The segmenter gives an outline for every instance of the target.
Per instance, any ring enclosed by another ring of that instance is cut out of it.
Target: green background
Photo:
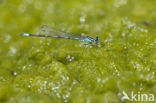
[[[156,69],[156,8],[156,0],[0,0],[0,103],[111,103],[130,102],[128,101],[121,101],[122,91],[124,91],[130,96],[132,91],[137,94],[137,92],[156,95],[156,77],[155,73]],[[85,47],[83,46],[84,42],[79,42],[74,40],[70,40],[53,38],[45,38],[23,37],[19,34],[24,32],[31,33],[37,33],[39,29],[39,26],[45,24],[70,32],[87,35],[94,38],[97,36],[101,39],[98,47],[94,45]]]

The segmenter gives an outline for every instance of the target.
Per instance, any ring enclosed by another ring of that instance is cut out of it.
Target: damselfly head
[[[100,41],[98,36],[97,38],[96,36],[95,43],[98,43]]]

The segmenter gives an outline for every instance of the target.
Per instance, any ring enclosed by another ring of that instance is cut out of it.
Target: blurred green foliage
[[[133,90],[137,93],[139,91],[146,93],[152,93],[156,95],[156,77],[155,73],[156,69],[156,28],[156,5],[156,0],[79,0],[0,0],[0,103],[65,103],[63,102],[71,103],[113,103],[126,102],[121,100],[119,95],[124,91],[129,92]],[[84,48],[82,43],[77,41],[51,38],[22,37],[18,34],[25,32],[32,33],[37,33],[41,24],[46,24],[67,31],[80,34],[83,33],[95,38],[96,36],[100,37],[99,47],[93,46]]]

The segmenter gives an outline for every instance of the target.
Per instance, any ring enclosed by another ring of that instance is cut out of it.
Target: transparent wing
[[[79,34],[76,34],[67,32],[57,29],[53,27],[51,27],[47,25],[41,25],[41,26],[39,30],[39,34],[42,35],[56,36],[59,36],[72,37],[80,38],[85,37]]]

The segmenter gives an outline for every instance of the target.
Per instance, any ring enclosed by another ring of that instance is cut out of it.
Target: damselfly
[[[96,45],[99,41],[99,38],[97,37],[94,39],[88,36],[86,36],[78,34],[71,33],[67,32],[54,28],[47,25],[41,25],[40,29],[39,30],[39,34],[37,34],[23,33],[19,34],[22,36],[26,36],[41,37],[49,37],[58,38],[71,39],[81,41],[87,42],[91,44],[95,43]]]

